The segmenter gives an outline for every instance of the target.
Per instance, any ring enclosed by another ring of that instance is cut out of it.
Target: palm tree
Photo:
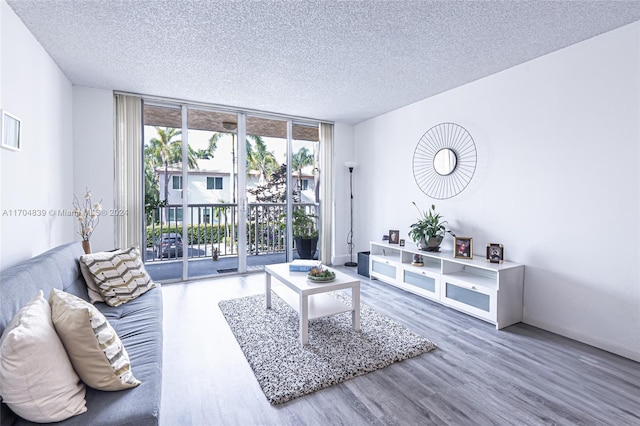
[[[181,136],[181,130],[174,128],[161,128],[156,126],[155,128],[158,136],[150,140],[150,148],[149,150],[154,164],[164,166],[164,174],[165,178],[164,185],[164,200],[168,201],[168,167],[175,154],[175,149],[172,151],[172,145],[176,145],[181,146],[181,140],[175,138]]]
[[[250,135],[247,138],[246,148],[247,154],[247,172],[254,170],[259,173],[259,181],[262,182],[266,179],[268,180],[272,173],[273,172],[278,169],[279,165],[273,153],[267,150],[267,147],[262,137]],[[255,145],[255,149],[253,149],[249,139],[253,140]]]
[[[160,198],[158,186],[158,176],[156,172],[157,165],[153,155],[151,145],[145,145],[144,150],[144,181],[145,203],[146,223],[148,224],[152,223],[154,210],[161,206],[165,202],[160,202]],[[160,218],[154,218],[157,220]]]
[[[314,156],[309,151],[306,147],[302,147],[302,148],[292,155],[292,170],[297,173],[298,190],[302,192],[302,169],[307,166],[310,166],[314,164]]]
[[[218,132],[213,132],[212,136],[208,139],[208,147],[205,149],[200,149],[195,152],[195,157],[199,159],[210,159],[214,157],[214,153],[217,149],[218,142],[223,134]]]
[[[168,168],[169,164],[182,162],[182,143],[181,139],[175,139],[181,136],[181,130],[174,128],[167,128],[155,127],[158,136],[150,140],[149,150],[148,153],[153,160],[153,164],[157,166],[164,165],[164,201],[168,201]],[[188,147],[187,162],[189,169],[197,168],[197,156],[195,151],[190,147]]]

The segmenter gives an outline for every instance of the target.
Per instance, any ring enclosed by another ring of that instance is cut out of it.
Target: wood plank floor
[[[524,324],[518,324],[499,331],[489,324],[398,289],[358,276],[362,281],[362,302],[432,340],[439,346],[437,350],[277,406],[268,403],[217,305],[218,301],[264,292],[264,274],[254,274],[163,286],[164,306],[164,364],[161,424],[165,426],[192,425],[519,425],[640,425],[640,364],[632,361]],[[343,268],[344,272],[355,274],[352,269]]]

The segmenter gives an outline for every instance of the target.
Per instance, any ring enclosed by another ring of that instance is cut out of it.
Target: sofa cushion
[[[57,335],[51,320],[51,309],[40,290],[37,295],[21,309],[17,313],[6,327],[0,339],[0,394],[3,400],[15,413],[28,420],[41,423],[61,421],[87,411],[85,400],[85,388],[73,368],[62,343]]]
[[[84,255],[80,257],[80,262],[85,264],[91,273],[106,303],[111,306],[117,306],[135,299],[155,286],[145,269],[139,251],[135,246],[127,249],[118,250],[111,252],[103,252],[90,255]]]
[[[51,307],[52,320],[56,330],[61,339],[75,369],[84,383],[96,389],[113,391],[131,388],[140,384],[133,374],[128,353],[115,331],[102,313],[91,304],[75,296],[56,289],[52,289],[49,300]]]

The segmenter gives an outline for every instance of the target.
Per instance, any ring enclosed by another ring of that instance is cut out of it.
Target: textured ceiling
[[[306,1],[302,2],[282,1],[74,0],[6,0],[63,71],[73,84],[246,108],[325,120],[355,123],[478,79],[640,19],[640,1]]]

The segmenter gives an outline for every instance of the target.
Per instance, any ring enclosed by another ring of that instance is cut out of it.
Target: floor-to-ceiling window
[[[181,202],[184,183],[181,171],[182,163],[182,111],[180,105],[161,105],[144,103],[143,107],[144,181],[144,203],[145,209],[144,230],[146,250],[144,256],[149,268],[149,272],[155,280],[174,280],[182,278],[182,268],[180,261],[187,252],[188,248],[184,244],[181,227],[184,215]],[[166,260],[166,265],[161,266],[159,260]]]
[[[292,205],[292,217],[294,221],[293,232],[293,244],[295,248],[294,256],[309,259],[319,259],[320,243],[319,233],[322,221],[320,212],[319,179],[319,154],[318,127],[293,122],[292,127],[291,160],[289,170],[292,188],[291,195]]]
[[[189,167],[189,184],[187,194],[189,221],[189,230],[186,243],[190,247],[188,262],[188,278],[231,273],[237,272],[239,255],[237,242],[239,213],[238,208],[237,168],[238,155],[237,114],[195,107],[189,107],[188,112],[188,151],[192,157],[193,167]]]
[[[289,118],[263,114],[224,111],[214,108],[148,100],[144,105],[144,149],[146,256],[147,269],[155,280],[176,280],[231,273],[262,270],[264,265],[282,262],[298,257],[288,216],[300,209],[313,218],[315,231],[319,226],[318,171],[318,128],[315,122],[298,123]],[[319,257],[315,247],[311,258]]]

